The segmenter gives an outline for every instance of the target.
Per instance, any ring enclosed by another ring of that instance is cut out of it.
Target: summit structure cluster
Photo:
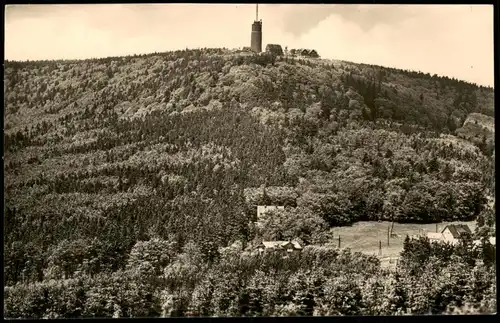
[[[291,49],[289,52],[286,46],[284,51],[280,44],[268,44],[265,49],[265,53],[270,53],[279,56],[287,56],[303,58],[319,58],[317,51],[313,49]],[[258,53],[263,53],[262,40],[262,19],[259,19],[259,11],[258,4],[256,4],[256,14],[254,22],[252,24],[251,36],[251,40],[250,47],[244,47],[243,51]]]

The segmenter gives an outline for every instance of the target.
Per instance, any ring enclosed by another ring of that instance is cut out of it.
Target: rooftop
[[[284,247],[288,244],[292,244],[295,249],[302,249],[302,247],[299,242],[295,241],[262,241],[262,245],[263,244],[265,248],[274,249],[280,249]]]
[[[467,225],[461,224],[451,224],[453,225],[448,225],[441,231],[443,232],[448,228],[455,239],[457,239],[464,234],[466,234],[471,235],[472,233],[470,229]]]

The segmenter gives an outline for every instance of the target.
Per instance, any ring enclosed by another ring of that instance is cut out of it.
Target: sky
[[[306,4],[260,4],[259,17],[263,22],[263,48],[270,43],[276,43],[289,48],[315,48],[322,57],[412,70],[452,77],[487,86],[493,86],[494,76],[493,5],[374,5]],[[238,48],[250,45],[251,25],[255,18],[255,5],[245,4],[79,4],[52,5],[8,5],[5,11],[5,58],[9,60],[77,59],[159,52],[188,48],[215,47]]]

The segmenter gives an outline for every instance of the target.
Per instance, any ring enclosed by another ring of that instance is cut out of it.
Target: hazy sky
[[[289,48],[315,48],[322,57],[430,72],[492,86],[494,82],[493,43],[493,5],[318,5],[306,4],[300,5],[264,4],[259,6],[259,16],[263,21],[263,48],[269,43],[278,43]],[[113,56],[200,47],[223,47],[232,48],[250,46],[251,25],[255,17],[255,5],[239,4],[95,4],[75,5],[10,5],[5,8],[5,58],[10,60],[67,59]]]

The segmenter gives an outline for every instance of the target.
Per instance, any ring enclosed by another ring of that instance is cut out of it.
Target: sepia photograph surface
[[[371,316],[467,314],[489,314],[497,312],[495,188],[493,5],[239,4],[28,4],[5,6],[3,179],[4,183],[4,315],[5,319],[304,316]]]

